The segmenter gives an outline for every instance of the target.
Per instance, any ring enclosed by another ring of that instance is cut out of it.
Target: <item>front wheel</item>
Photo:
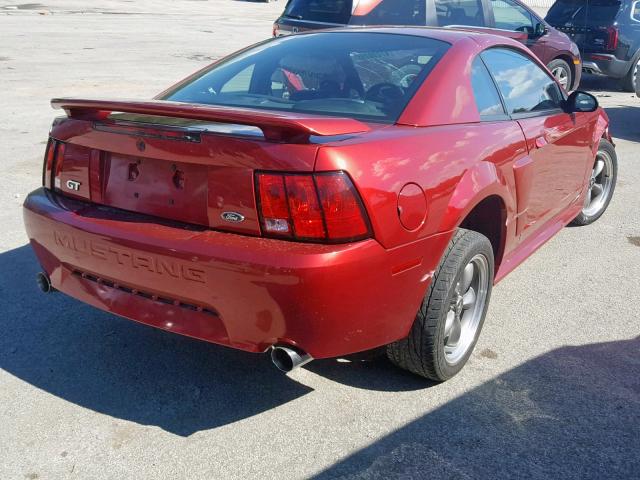
[[[479,233],[464,229],[458,229],[447,248],[420,308],[408,337],[387,346],[387,355],[393,363],[402,368],[435,381],[444,381],[452,377],[462,369],[472,352],[483,324],[489,302],[494,276],[494,259],[492,246],[488,239]]]
[[[547,66],[558,82],[562,86],[564,90],[568,92],[572,87],[572,72],[570,67],[568,63],[561,59],[553,59]]]
[[[601,139],[587,187],[583,209],[570,224],[581,226],[590,224],[596,221],[605,212],[612,198],[616,183],[617,177],[617,156],[614,146],[607,140]]]

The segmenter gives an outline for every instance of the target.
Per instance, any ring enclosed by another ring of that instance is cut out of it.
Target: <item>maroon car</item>
[[[274,22],[273,35],[280,36],[303,31],[349,25],[411,25],[449,27],[470,27],[476,30],[491,29],[491,33],[507,36],[519,41],[529,47],[550,70],[566,90],[573,90],[578,87],[581,75],[581,60],[578,47],[568,36],[552,27],[525,5],[516,0],[288,0],[282,15]]]

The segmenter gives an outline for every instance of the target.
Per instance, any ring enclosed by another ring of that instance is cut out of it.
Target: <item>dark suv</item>
[[[581,71],[581,62],[578,47],[564,34],[551,27],[527,7],[517,0],[288,0],[282,15],[276,20],[273,31],[274,37],[307,30],[349,25],[417,25],[471,28],[477,30],[491,29],[491,33],[508,36],[524,43],[544,62],[566,90],[575,89],[579,83]]]
[[[582,54],[584,71],[621,79],[623,88],[628,91],[635,91],[636,75],[640,61],[640,0],[557,0],[546,15],[546,21],[557,29],[566,33],[578,44]]]

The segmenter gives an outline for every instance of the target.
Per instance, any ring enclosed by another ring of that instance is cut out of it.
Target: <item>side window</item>
[[[460,25],[471,26],[485,26],[485,22],[481,0],[435,0],[436,13],[438,26]]]
[[[640,22],[640,0],[636,1],[632,3],[630,16],[633,21]]]
[[[252,77],[253,73],[254,65],[252,64],[246,68],[241,71],[230,79],[221,87],[220,93],[228,93],[232,92],[237,93],[245,93],[249,92]]]
[[[425,0],[395,0],[393,1],[384,1],[378,4],[372,11],[365,15],[353,15],[349,23],[361,25],[419,25],[423,26],[426,24],[425,5]]]
[[[481,55],[496,82],[504,100],[509,114],[530,113],[560,108],[564,98],[559,87],[555,81],[532,60],[523,54],[511,49],[501,48],[493,48],[483,52]]]
[[[498,92],[494,83],[486,67],[480,57],[476,57],[472,66],[471,81],[475,99],[479,113],[481,118],[486,120],[498,118],[505,115],[504,109]]]
[[[503,30],[520,31],[530,33],[534,33],[533,20],[531,14],[524,8],[518,4],[509,0],[491,0],[491,4],[493,9],[495,22],[495,27]]]

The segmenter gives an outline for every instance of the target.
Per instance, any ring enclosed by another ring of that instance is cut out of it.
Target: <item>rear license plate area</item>
[[[107,154],[105,175],[106,185],[104,192],[103,202],[112,207],[178,221],[203,225],[208,225],[208,168],[203,165],[114,154]]]

